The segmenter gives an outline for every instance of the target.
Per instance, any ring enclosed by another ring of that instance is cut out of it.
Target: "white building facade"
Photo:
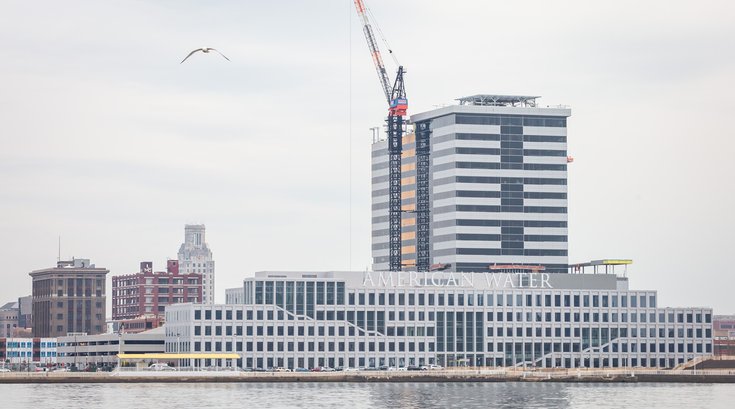
[[[0,364],[6,363],[11,367],[17,367],[17,365],[34,364],[38,366],[50,366],[56,364],[57,360],[57,338],[0,338]]]
[[[448,366],[573,368],[644,367],[671,368],[694,358],[712,353],[712,310],[708,308],[666,308],[658,306],[656,292],[629,290],[627,278],[611,274],[399,272],[262,272],[244,281],[244,304],[197,305],[183,304],[166,307],[166,349],[197,352],[234,352],[241,355],[238,366],[255,368],[282,367],[368,367],[437,364]]]
[[[70,366],[74,365],[81,369],[91,365],[100,366],[116,366],[118,361],[117,355],[121,353],[164,353],[164,329],[160,327],[150,330],[137,333],[111,333],[92,335],[88,335],[84,333],[72,334],[58,338],[58,364],[65,366]]]
[[[245,296],[243,287],[237,287],[235,288],[230,288],[225,290],[225,294],[226,304],[244,304],[244,298]]]
[[[185,241],[180,247],[178,254],[179,266],[179,270],[181,274],[197,273],[202,274],[202,299],[204,304],[210,304],[214,303],[215,286],[215,264],[212,254],[205,239],[205,234],[206,230],[205,225],[185,225]]]

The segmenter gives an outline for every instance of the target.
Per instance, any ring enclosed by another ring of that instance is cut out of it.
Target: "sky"
[[[216,300],[224,303],[224,289],[241,285],[242,279],[262,270],[364,270],[370,267],[370,129],[383,124],[386,105],[352,0],[278,1],[3,1],[0,16],[0,38],[4,39],[0,71],[0,253],[4,265],[0,304],[31,293],[29,271],[54,266],[60,249],[61,258],[88,258],[116,275],[136,272],[140,261],[154,261],[154,268],[164,270],[166,258],[176,258],[186,223],[204,223],[216,264]],[[568,151],[576,160],[569,166],[569,261],[573,263],[604,258],[632,258],[634,263],[628,270],[632,289],[659,290],[659,306],[712,306],[717,314],[735,314],[735,275],[729,259],[735,228],[735,144],[732,129],[735,81],[735,3],[727,1],[519,1],[459,0],[448,2],[368,0],[368,5],[399,62],[404,66],[411,114],[454,103],[455,98],[481,93],[542,96],[540,106],[566,104],[573,111],[568,123]],[[179,64],[191,49],[214,46],[232,61],[202,52]],[[385,55],[391,77],[397,66]]]

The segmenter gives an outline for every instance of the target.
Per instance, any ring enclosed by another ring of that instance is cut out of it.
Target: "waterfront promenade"
[[[303,382],[477,382],[628,382],[708,383],[735,383],[735,370],[648,370],[644,369],[622,370],[587,370],[583,369],[565,370],[540,370],[448,369],[446,370],[412,371],[295,372],[194,371],[178,371],[166,372],[154,371],[72,372],[0,373],[0,384],[47,383],[51,384],[64,383],[194,383]]]

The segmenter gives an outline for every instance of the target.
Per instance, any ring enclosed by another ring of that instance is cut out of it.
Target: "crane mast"
[[[374,36],[368,17],[366,13],[366,9],[362,0],[354,0],[355,7],[363,25],[363,30],[378,75],[388,104],[390,104],[392,92],[390,85],[390,81],[382,59],[381,54]]]
[[[389,107],[387,122],[389,166],[389,271],[402,271],[402,257],[401,250],[402,244],[401,233],[402,227],[401,164],[403,128],[404,124],[403,117],[406,113],[408,106],[403,78],[404,71],[402,66],[399,67],[395,81],[392,87],[371,27],[363,0],[354,0],[355,6],[363,24],[363,29],[374,64]]]

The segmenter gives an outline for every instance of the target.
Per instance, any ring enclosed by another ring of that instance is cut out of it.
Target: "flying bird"
[[[202,47],[204,48],[199,48],[192,51],[182,60],[180,64],[187,60],[190,56],[199,51],[203,52],[204,53],[208,53],[211,51],[213,51],[217,53],[227,60],[230,61],[226,56],[217,50],[213,48],[207,47]]]

